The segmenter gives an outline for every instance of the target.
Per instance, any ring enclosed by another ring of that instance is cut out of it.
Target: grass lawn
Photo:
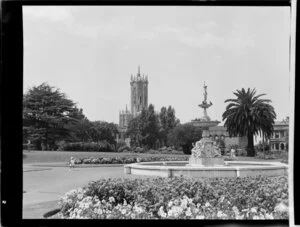
[[[69,161],[71,157],[78,158],[87,158],[92,157],[96,158],[101,157],[112,157],[119,156],[124,157],[128,156],[133,157],[137,157],[158,156],[162,156],[164,157],[169,156],[173,157],[177,155],[184,156],[186,156],[183,154],[158,154],[136,153],[131,153],[103,152],[85,152],[59,151],[23,151],[23,163],[26,164],[34,163],[49,162],[62,162],[64,163]]]
[[[26,164],[37,163],[58,162],[65,163],[69,161],[71,157],[78,158],[87,158],[92,157],[96,158],[101,157],[113,157],[118,156],[125,157],[127,156],[134,157],[161,156],[165,157],[168,156],[173,157],[178,155],[180,154],[158,154],[136,153],[127,153],[105,152],[82,152],[60,151],[23,151],[23,163]],[[261,162],[259,161],[274,162],[278,162],[281,160],[279,159],[261,159],[250,157],[246,157],[238,156],[239,161],[254,161]],[[188,156],[190,155],[185,155],[183,154],[179,156]]]

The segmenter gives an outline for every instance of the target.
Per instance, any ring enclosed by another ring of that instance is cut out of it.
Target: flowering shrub
[[[194,179],[181,177],[169,178],[125,179],[105,179],[90,183],[86,188],[69,191],[61,200],[60,205],[61,209],[60,216],[63,218],[96,218],[107,219],[105,218],[122,219],[188,219],[288,219],[288,197],[287,176],[273,177],[268,177],[256,176],[258,177],[238,178]]]
[[[104,157],[92,158],[94,157],[86,158],[75,159],[75,164],[126,164],[138,162],[145,162],[164,161],[188,161],[188,156],[181,155],[179,156],[148,156],[144,157],[134,156],[121,157],[123,156],[108,157]]]

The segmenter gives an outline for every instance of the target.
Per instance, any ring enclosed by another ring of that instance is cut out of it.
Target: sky
[[[119,123],[119,110],[125,109],[126,103],[130,110],[130,76],[137,73],[139,64],[142,74],[148,75],[148,103],[154,105],[156,112],[163,106],[171,106],[175,108],[176,116],[183,123],[202,117],[204,111],[198,106],[203,100],[203,83],[207,85],[208,101],[214,103],[207,111],[211,119],[220,121],[223,126],[222,115],[227,105],[224,100],[235,97],[232,93],[238,89],[256,88],[257,94],[265,93],[265,98],[270,99],[277,115],[277,121],[289,116],[289,59],[290,7],[223,7],[201,6],[23,6],[24,62],[24,93],[33,86],[37,86],[44,82],[61,90],[81,108],[89,120],[98,120]]]

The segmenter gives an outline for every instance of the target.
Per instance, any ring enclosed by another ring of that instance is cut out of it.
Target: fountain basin
[[[244,177],[261,175],[266,176],[275,176],[287,174],[288,169],[288,165],[278,162],[257,162],[235,161],[225,161],[223,165],[212,166],[190,165],[188,161],[168,161],[164,162],[145,162],[129,164],[124,166],[124,172],[127,174],[141,175],[154,176],[167,177],[182,176],[200,178],[206,178],[229,177]]]
[[[213,157],[195,158],[192,154],[189,159],[189,164],[186,165],[189,166],[224,166],[224,158],[222,157]]]

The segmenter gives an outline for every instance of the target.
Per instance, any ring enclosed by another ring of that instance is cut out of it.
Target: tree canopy
[[[176,118],[175,113],[175,109],[170,106],[168,108],[164,107],[162,107],[160,112],[159,115],[159,121],[160,125],[159,129],[160,133],[160,139],[166,146],[168,139],[168,135],[171,131],[173,129],[180,123],[179,119]]]
[[[150,148],[154,148],[156,143],[159,139],[159,120],[157,115],[155,112],[154,105],[150,104],[147,109],[142,109],[141,114],[131,120],[128,127],[127,133],[126,133],[131,139],[132,144],[138,146],[146,146]]]
[[[94,142],[105,141],[113,145],[115,144],[115,136],[117,132],[117,124],[99,121],[90,122],[83,113],[82,109],[77,108],[74,102],[58,89],[49,85],[46,83],[42,83],[41,85],[32,87],[24,96],[23,101],[23,136],[24,142],[30,139],[37,149],[48,150],[56,149],[57,143],[60,141],[73,142]]]
[[[270,136],[273,131],[273,126],[276,115],[273,106],[270,105],[271,100],[267,99],[259,99],[266,94],[256,95],[256,90],[248,88],[247,92],[243,87],[242,90],[238,90],[233,93],[236,97],[235,99],[228,99],[224,101],[229,103],[227,106],[225,111],[222,116],[225,121],[224,126],[226,126],[228,132],[230,136],[248,136],[248,141],[247,152],[248,156],[255,156],[254,145],[253,136],[259,133],[263,133],[263,136]]]
[[[180,124],[175,127],[168,135],[168,138],[169,144],[173,145],[177,147],[182,147],[183,150],[185,154],[191,154],[191,149],[194,147],[191,145],[202,138],[202,131],[200,128],[196,127],[189,123],[185,123],[187,124]]]

